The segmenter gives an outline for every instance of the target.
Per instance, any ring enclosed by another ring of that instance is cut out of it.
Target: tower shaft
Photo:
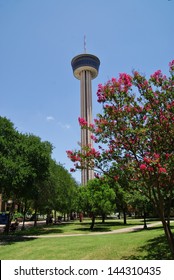
[[[77,56],[72,59],[71,63],[73,70],[74,76],[78,79],[80,80],[80,94],[81,114],[81,118],[82,118],[87,122],[88,126],[92,123],[92,79],[93,79],[97,77],[100,63],[100,61],[96,56],[89,54],[84,53],[86,54],[81,54]],[[82,128],[81,131],[81,141],[82,153],[83,151],[83,147],[87,146],[92,147],[92,145],[91,132],[87,129]],[[94,171],[88,168],[84,161],[84,169],[82,169],[81,176],[81,181],[82,185],[86,185],[88,181],[89,180],[94,178]]]
[[[91,72],[88,70],[82,70],[81,73],[80,85],[81,103],[81,118],[82,118],[87,121],[88,127],[92,122],[92,91]],[[87,129],[81,129],[81,147],[88,146],[92,147],[91,132]],[[89,180],[94,178],[94,173],[92,169],[86,168],[87,169],[83,169],[81,175],[81,181],[83,185],[86,185],[88,181]]]

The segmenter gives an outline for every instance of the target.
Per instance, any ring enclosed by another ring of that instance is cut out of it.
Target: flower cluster
[[[109,99],[110,100],[118,93],[121,91],[127,93],[130,88],[131,88],[132,84],[132,77],[129,75],[125,73],[120,73],[118,79],[114,78],[113,78],[106,83],[106,85],[99,84],[97,93],[98,101],[99,103],[103,103]]]
[[[120,86],[120,90],[125,92],[129,91],[128,90],[132,85],[132,77],[129,75],[125,73],[120,73],[119,76],[118,82]]]
[[[156,172],[160,174],[167,174],[166,163],[165,166],[162,166],[160,162],[161,158],[160,159],[160,154],[156,153],[154,153],[151,157],[147,157],[147,156],[143,158],[143,163],[141,163],[139,167],[141,171],[148,171],[153,173]],[[167,160],[170,156],[170,154],[166,153],[165,156],[165,157]]]
[[[174,60],[172,60],[169,64],[169,68],[171,75],[174,71]]]
[[[83,118],[79,117],[78,120],[81,127],[86,127],[88,125],[87,121]]]
[[[162,74],[161,70],[157,70],[155,73],[150,76],[151,77],[151,81],[155,84],[154,85],[158,86],[162,86],[162,83],[166,80],[166,76]]]
[[[98,99],[98,102],[101,103],[106,101],[106,97],[104,93],[104,88],[102,84],[99,84],[98,87],[97,95]]]
[[[92,133],[91,138],[92,140],[97,143],[97,139]]]
[[[100,157],[100,152],[98,151],[94,148],[88,148],[86,152],[85,156],[89,158],[96,158]]]
[[[71,160],[73,162],[81,161],[81,157],[75,152],[73,152],[69,150],[65,152],[68,154],[67,155]]]

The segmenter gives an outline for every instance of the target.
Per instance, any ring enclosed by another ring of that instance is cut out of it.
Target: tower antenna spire
[[[86,35],[84,35],[84,52],[86,55]]]

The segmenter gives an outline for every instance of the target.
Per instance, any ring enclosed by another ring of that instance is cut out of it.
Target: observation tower
[[[100,63],[100,60],[95,56],[91,54],[84,53],[76,56],[72,59],[71,63],[73,71],[74,76],[78,79],[80,80],[80,98],[81,114],[81,118],[82,118],[86,121],[88,125],[92,123],[92,79],[93,79],[97,77]],[[81,147],[89,145],[93,146],[92,145],[91,134],[89,130],[87,129],[81,129]],[[81,171],[81,183],[82,185],[86,185],[88,181],[89,180],[94,178],[94,171],[87,168]]]

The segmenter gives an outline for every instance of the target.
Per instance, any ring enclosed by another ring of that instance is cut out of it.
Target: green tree
[[[42,142],[40,138],[36,136],[19,133],[14,127],[13,123],[7,119],[0,117],[0,182],[0,186],[3,197],[9,199],[9,198],[13,200],[11,211],[12,213],[14,210],[14,205],[19,202],[23,201],[26,204],[28,200],[35,200],[35,202],[39,202],[39,189],[41,185],[44,186],[43,182],[48,178],[49,174],[49,167],[52,149],[52,145],[47,142]]]
[[[33,205],[35,212],[35,217],[37,212],[42,210],[44,206],[48,201],[50,197],[50,190],[48,181],[50,176],[50,165],[52,149],[52,145],[48,142],[42,142],[40,138],[34,135],[30,134],[31,135],[22,135],[24,138],[23,144],[23,149],[21,153],[21,157],[23,158],[23,163],[24,161],[27,167],[28,165],[30,169],[26,176],[22,189],[24,192],[23,194],[25,199],[27,197],[33,201]],[[35,219],[35,226],[37,220]],[[21,185],[20,188],[21,191]]]
[[[18,156],[16,147],[19,140],[19,133],[16,131],[12,122],[6,118],[0,117],[0,191],[5,194],[8,193],[10,198],[10,193],[11,187],[13,184],[14,186],[17,181],[18,173],[19,169],[17,164],[16,159]]]
[[[170,76],[167,78],[159,69],[147,79],[135,70],[131,76],[125,73],[121,73],[118,78],[113,78],[104,85],[99,85],[97,94],[98,98],[98,102],[102,104],[103,112],[99,114],[95,120],[95,125],[90,125],[89,129],[93,132],[93,138],[96,144],[99,144],[98,149],[89,146],[83,148],[83,151],[67,152],[69,157],[75,162],[77,168],[95,168],[105,173],[109,173],[111,163],[116,163],[120,169],[129,173],[129,179],[140,182],[137,186],[140,191],[150,200],[159,216],[172,254],[174,257],[174,240],[169,221],[170,219],[170,211],[174,194],[174,190],[173,186],[174,180],[174,154],[173,150],[174,140],[174,59],[169,65]],[[85,121],[79,119],[82,129],[87,129]],[[111,174],[118,180],[118,174]],[[166,221],[166,208],[168,217]]]
[[[51,184],[53,189],[52,192],[52,200],[51,198],[52,204],[52,209],[61,213],[65,215],[66,214],[71,217],[71,212],[76,210],[76,200],[77,186],[78,186],[75,180],[70,173],[66,170],[64,166],[52,160],[51,162],[50,175],[51,173],[50,180],[50,186]]]
[[[127,192],[127,199],[128,209],[130,209],[130,207],[134,210],[135,214],[137,213],[144,218],[144,229],[147,229],[146,219],[147,217],[147,213],[153,209],[152,206],[152,205],[145,195],[139,191],[135,190],[134,190],[130,192]]]
[[[111,213],[115,211],[115,194],[114,190],[110,188],[110,187],[106,182],[102,182],[96,179],[93,179],[88,182],[87,186],[84,186],[80,187],[79,197],[80,199],[79,203],[80,209],[81,210],[86,211],[91,214],[92,221],[91,225],[91,229],[93,229],[95,223],[95,219],[97,215],[103,216],[102,217],[102,221],[104,222],[106,215]]]

